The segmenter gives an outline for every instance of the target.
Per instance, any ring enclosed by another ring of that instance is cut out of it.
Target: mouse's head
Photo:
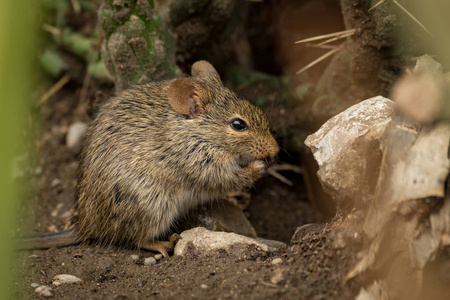
[[[262,110],[249,102],[238,98],[236,94],[224,87],[217,72],[211,64],[205,61],[198,61],[192,67],[192,77],[175,80],[170,86],[168,92],[169,102],[174,110],[182,114],[195,123],[197,133],[205,140],[221,149],[221,153],[225,153],[228,161],[242,168],[249,166],[252,162],[259,161],[265,162],[270,161],[277,155],[279,148],[274,138],[270,132],[268,122]]]

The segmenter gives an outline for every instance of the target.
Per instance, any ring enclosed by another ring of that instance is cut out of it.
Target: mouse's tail
[[[80,243],[82,240],[79,234],[76,226],[72,227],[72,228],[58,232],[39,235],[35,236],[19,238],[17,242],[16,250],[45,249],[55,247],[59,247],[72,245]]]

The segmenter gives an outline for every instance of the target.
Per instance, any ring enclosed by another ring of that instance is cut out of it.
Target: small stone
[[[69,126],[69,128],[66,137],[66,143],[67,147],[73,149],[77,149],[81,148],[81,142],[83,139],[86,133],[88,128],[88,124],[86,123],[81,122],[77,122]]]
[[[45,297],[49,297],[53,296],[53,289],[49,286],[44,285],[37,287],[35,290],[36,293]]]
[[[205,284],[201,284],[200,288],[201,287],[203,289],[208,289],[209,287],[209,286]]]
[[[148,266],[149,265],[154,265],[158,262],[157,261],[154,257],[147,257],[149,258],[145,258],[144,261],[144,265]]]
[[[35,289],[41,285],[37,283],[31,283],[31,287]]]
[[[60,184],[61,182],[62,181],[58,178],[55,178],[51,181],[50,186],[53,188]]]
[[[53,278],[54,281],[52,283],[53,285],[58,286],[62,284],[71,283],[77,283],[82,281],[81,279],[73,275],[67,274],[58,274],[60,275],[55,275]]]
[[[159,261],[161,258],[162,260],[163,255],[161,254],[156,254],[154,257],[155,259]]]
[[[31,254],[33,255],[29,255],[28,258],[32,259],[36,259],[40,257],[39,256],[35,254]]]
[[[283,261],[281,258],[276,258],[272,260],[271,264],[275,266],[280,264],[284,262]]]
[[[276,284],[280,283],[283,279],[284,281],[284,277],[281,269],[278,269],[274,270],[273,274],[270,280],[272,282],[270,283]]]
[[[130,255],[131,260],[134,262],[138,261],[139,260],[139,256],[135,254],[131,254],[133,255]]]
[[[34,171],[36,175],[41,175],[42,173],[42,167],[38,166],[39,167],[36,167]]]

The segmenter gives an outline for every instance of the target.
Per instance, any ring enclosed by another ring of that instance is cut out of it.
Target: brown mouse
[[[265,170],[267,163],[277,155],[279,148],[269,129],[265,115],[261,110],[224,87],[217,72],[211,64],[205,61],[198,61],[192,67],[192,77],[137,85],[121,92],[101,106],[87,133],[81,154],[77,191],[77,219],[75,228],[57,233],[44,235],[24,240],[22,248],[28,249],[70,245],[92,238],[103,244],[120,243],[145,249],[158,251],[167,257],[167,251],[172,250],[175,242],[174,238],[167,242],[157,240],[167,232],[174,221],[192,207],[219,198],[229,192],[238,191],[253,184]]]

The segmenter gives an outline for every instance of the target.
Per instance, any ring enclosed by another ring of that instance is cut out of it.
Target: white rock
[[[200,288],[201,287],[203,289],[208,289],[209,287],[209,286],[205,284],[201,284]]]
[[[41,285],[37,283],[31,283],[31,287],[35,289]]]
[[[49,297],[53,296],[53,289],[49,286],[44,285],[37,287],[35,290],[36,293],[45,297]]]
[[[51,182],[50,186],[53,187],[55,187],[61,183],[61,180],[58,178],[54,178]]]
[[[135,261],[139,260],[139,256],[135,254],[131,254],[133,255],[130,255],[131,260],[134,262],[137,262]]]
[[[284,276],[282,271],[281,269],[277,269],[275,270],[274,270],[273,274],[270,279],[271,283],[276,284],[277,284],[284,280]]]
[[[257,249],[264,252],[272,252],[276,250],[265,243],[258,240],[234,233],[211,231],[201,227],[197,227],[180,233],[181,238],[175,246],[174,255],[183,256],[189,251],[189,244],[192,244],[195,249],[200,253],[205,254],[212,251],[221,249],[230,254],[231,246],[234,250],[238,249],[245,250],[250,246],[254,246]],[[285,243],[278,242],[281,246],[285,247]]]
[[[69,128],[66,137],[66,144],[68,148],[75,149],[79,148],[88,128],[88,124],[83,122],[76,122],[69,126]]]
[[[145,258],[144,261],[144,265],[155,265],[157,262],[155,258],[153,257],[147,257],[149,258]]]
[[[157,254],[153,257],[157,260],[158,260],[162,259],[163,255],[161,254]]]
[[[276,265],[278,265],[282,263],[284,261],[280,258],[276,258],[272,260],[271,263],[271,264],[275,266]]]
[[[55,275],[53,278],[54,281],[52,283],[53,285],[58,286],[62,284],[73,283],[77,283],[82,281],[81,279],[73,275],[67,274],[58,274],[60,275]]]

